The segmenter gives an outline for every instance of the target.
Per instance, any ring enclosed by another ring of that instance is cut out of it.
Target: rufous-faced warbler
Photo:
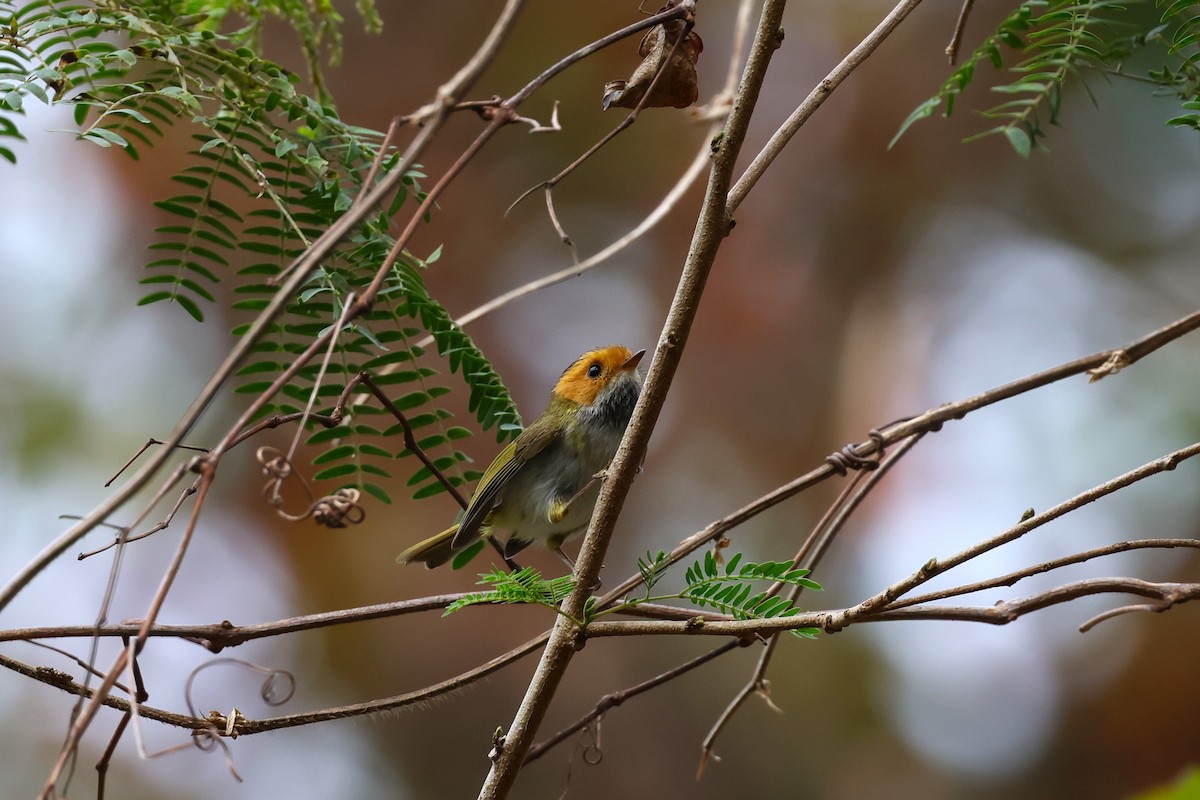
[[[428,568],[436,567],[479,539],[499,529],[510,532],[503,553],[507,559],[533,541],[544,542],[548,548],[559,551],[563,542],[588,524],[600,490],[596,476],[614,457],[640,393],[641,377],[636,369],[645,351],[634,353],[624,346],[607,346],[584,353],[564,371],[554,387],[546,410],[499,454],[483,474],[458,524],[405,550],[397,559],[401,563],[424,562]]]

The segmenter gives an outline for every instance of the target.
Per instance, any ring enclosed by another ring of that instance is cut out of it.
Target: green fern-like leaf
[[[172,178],[179,191],[155,205],[171,219],[158,229],[139,304],[172,303],[198,322],[204,319],[222,281],[233,281],[234,311],[257,313],[275,298],[275,279],[350,207],[377,157],[385,176],[399,164],[398,153],[381,153],[383,134],[343,122],[325,91],[318,64],[323,50],[335,61],[340,44],[337,14],[330,5],[291,0],[267,4],[239,4],[246,26],[224,31],[226,4],[156,2],[89,6],[38,0],[22,3],[0,0],[0,158],[14,162],[22,111],[31,101],[72,107],[79,138],[139,158],[173,125],[187,125],[195,142],[187,164]],[[470,409],[481,427],[505,440],[520,431],[520,418],[506,388],[481,351],[425,288],[422,272],[443,257],[440,247],[424,258],[402,254],[371,312],[340,331],[327,365],[307,365],[260,414],[264,416],[294,414],[314,400],[314,413],[326,415],[357,373],[367,371],[404,412],[422,447],[453,486],[478,478],[456,443],[470,434],[468,428],[453,424],[440,399],[451,390],[416,343],[427,335],[466,388]],[[236,391],[262,393],[310,342],[338,319],[351,293],[362,292],[394,245],[392,218],[424,195],[419,168],[404,175],[401,190],[325,260],[255,346]],[[383,410],[356,394],[345,411],[353,423],[331,432],[316,423],[309,426],[317,479],[357,488],[387,503],[386,483],[403,460],[413,497],[433,497],[446,488],[397,441],[396,421],[368,423]],[[298,30],[315,96],[304,95],[300,77],[258,55],[258,34],[268,15],[282,17]],[[369,28],[379,24],[371,2],[358,4]]]
[[[685,571],[686,588],[679,596],[702,608],[710,607],[740,619],[765,619],[794,615],[801,610],[785,598],[769,595],[764,591],[752,594],[756,582],[780,583],[820,591],[821,585],[808,578],[809,570],[793,569],[791,561],[752,563],[741,564],[741,554],[734,555],[723,571],[711,551]],[[819,631],[813,628],[802,628],[788,631],[799,638],[815,638]]]
[[[998,134],[1003,135],[1018,154],[1026,158],[1044,135],[1042,127],[1043,116],[1051,125],[1057,121],[1061,93],[1068,76],[1085,67],[1104,67],[1110,59],[1104,33],[1124,25],[1113,17],[1125,7],[1119,0],[1087,0],[1081,3],[1062,0],[1024,0],[944,83],[937,94],[917,107],[904,121],[890,143],[891,148],[915,122],[928,117],[944,106],[943,115],[951,116],[956,100],[972,82],[979,67],[987,61],[998,69],[1005,65],[1004,48],[1020,51],[1025,57],[1007,69],[1015,78],[1009,82],[992,86],[992,91],[1010,96],[1008,100],[981,113],[984,117],[1000,123],[966,140],[971,141]]]
[[[572,591],[575,584],[573,576],[568,575],[546,580],[542,579],[540,572],[531,566],[509,573],[496,569],[480,575],[479,585],[492,585],[492,590],[468,594],[450,604],[442,615],[448,615],[466,606],[484,603],[507,604],[537,604],[558,611],[558,606]]]
[[[1200,0],[1156,0],[1162,10],[1159,24],[1146,30],[1143,17],[1128,14],[1128,7],[1143,0],[1073,0],[1027,0],[1019,5],[946,81],[934,96],[920,105],[903,122],[888,147],[894,146],[914,123],[942,109],[945,116],[952,115],[956,100],[977,76],[978,67],[989,61],[997,70],[1005,67],[1005,50],[1019,52],[1023,57],[1006,70],[1013,79],[990,87],[993,91],[1011,98],[981,113],[999,124],[966,139],[970,141],[999,134],[1004,136],[1017,154],[1027,157],[1045,135],[1042,123],[1056,124],[1067,78],[1089,69],[1110,77],[1135,79],[1139,84],[1153,86],[1157,92],[1179,96],[1185,113],[1168,120],[1166,124],[1200,130],[1200,75]],[[1161,67],[1148,68],[1143,75],[1128,68],[1132,56],[1145,49],[1157,49],[1161,54]]]

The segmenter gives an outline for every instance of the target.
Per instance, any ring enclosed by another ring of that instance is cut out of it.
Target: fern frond
[[[938,93],[911,112],[889,144],[890,149],[916,121],[929,117],[944,105],[943,116],[951,116],[956,100],[972,82],[980,65],[987,61],[998,69],[1005,67],[1002,46],[1021,52],[1025,57],[1007,69],[1016,79],[990,87],[992,91],[1011,96],[1011,99],[982,112],[984,117],[1001,123],[966,139],[972,141],[1000,133],[1020,156],[1027,157],[1045,134],[1042,125],[1042,116],[1051,124],[1057,123],[1061,94],[1068,77],[1086,67],[1105,68],[1117,59],[1108,41],[1114,37],[1112,32],[1129,25],[1115,17],[1126,8],[1122,0],[1025,0],[999,26],[943,84]]]
[[[197,4],[159,0],[131,6],[0,0],[0,21],[7,35],[0,43],[0,158],[16,161],[6,141],[22,138],[17,123],[27,101],[72,106],[79,138],[139,158],[172,124],[191,125],[195,142],[188,164],[172,179],[182,190],[155,205],[174,219],[159,227],[139,304],[172,302],[200,322],[221,281],[234,279],[235,310],[253,313],[263,309],[277,291],[270,278],[279,274],[351,205],[377,156],[386,175],[399,163],[397,153],[380,153],[383,134],[342,121],[323,89],[317,58],[324,50],[336,61],[340,19],[331,5],[289,0],[266,4],[235,4],[248,24],[236,31],[221,30],[229,4]],[[452,424],[438,400],[449,391],[431,367],[415,365],[422,352],[414,344],[428,332],[469,391],[469,406],[484,429],[495,427],[501,441],[519,431],[521,422],[506,388],[483,354],[427,291],[420,272],[438,260],[440,248],[424,260],[405,253],[372,311],[340,333],[321,385],[314,388],[318,367],[303,369],[262,415],[295,413],[316,391],[318,413],[326,411],[360,369],[370,371],[381,385],[402,391],[397,400],[430,456],[454,485],[478,478],[454,443],[470,433]],[[339,316],[350,294],[364,288],[395,243],[388,227],[407,201],[424,197],[414,168],[390,204],[368,220],[324,262],[255,347],[236,392],[258,393]],[[371,423],[381,410],[367,403],[346,408],[351,422],[331,432],[314,427],[309,443],[318,446],[316,478],[358,487],[385,503],[391,500],[381,484],[393,475],[395,460],[410,454],[393,446],[397,425]],[[257,37],[264,19],[272,14],[290,22],[299,34],[317,96],[304,95],[297,75],[257,55]],[[416,497],[429,497],[445,489],[429,471],[415,466],[408,483]],[[358,5],[370,28],[379,25],[372,2]],[[389,375],[384,368],[404,362],[405,368]]]
[[[479,585],[489,585],[493,587],[490,591],[468,594],[450,604],[442,615],[446,616],[464,607],[481,603],[542,605],[559,612],[558,606],[574,589],[575,583],[572,574],[547,580],[542,579],[539,571],[531,567],[526,567],[511,573],[496,569],[480,575]]]

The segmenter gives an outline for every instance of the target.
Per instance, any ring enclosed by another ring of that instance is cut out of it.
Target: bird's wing
[[[552,424],[540,424],[541,417],[527,428],[497,456],[482,476],[460,522],[452,543],[454,549],[462,548],[474,541],[487,517],[494,507],[504,486],[528,461],[543,450],[561,434]]]

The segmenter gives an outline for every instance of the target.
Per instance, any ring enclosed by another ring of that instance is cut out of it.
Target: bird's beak
[[[630,371],[635,370],[646,351],[644,349],[635,353],[626,360],[620,367],[620,371]]]

